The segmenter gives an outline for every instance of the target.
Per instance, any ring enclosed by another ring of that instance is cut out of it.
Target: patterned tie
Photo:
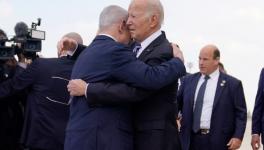
[[[136,43],[134,49],[133,48],[133,53],[135,53],[137,55],[138,52],[141,47],[141,44],[140,43]]]
[[[196,134],[200,129],[200,123],[202,110],[204,98],[204,95],[206,87],[207,81],[210,78],[207,74],[204,78],[204,81],[200,87],[198,93],[194,109],[193,116],[193,130]]]

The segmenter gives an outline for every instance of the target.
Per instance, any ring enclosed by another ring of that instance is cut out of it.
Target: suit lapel
[[[217,85],[215,97],[213,105],[213,110],[214,110],[216,106],[219,101],[224,88],[225,88],[226,84],[227,84],[225,79],[223,73],[220,72],[220,73]]]
[[[143,51],[138,58],[141,60],[143,59],[150,53],[154,50],[156,46],[160,45],[161,42],[165,39],[166,39],[165,31],[164,33],[162,30],[162,34],[159,36],[146,47]]]
[[[201,74],[199,73],[195,76],[194,77],[194,78],[192,82],[194,83],[189,85],[191,85],[191,91],[190,89],[191,93],[190,92],[191,96],[190,94],[191,97],[191,103],[189,104],[191,104],[190,108],[193,108],[195,98],[195,94],[198,82],[201,76]]]

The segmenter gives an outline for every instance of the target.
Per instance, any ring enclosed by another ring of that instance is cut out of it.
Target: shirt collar
[[[159,36],[162,34],[161,30],[158,30],[155,32],[139,44],[141,44],[141,49],[143,49],[143,50],[152,42]]]
[[[97,35],[101,35],[109,37],[115,41],[116,42],[118,41],[112,36],[108,34],[99,34]]]
[[[218,68],[208,76],[210,76],[210,79],[215,80],[216,78],[217,80],[220,74],[219,68]],[[205,76],[203,73],[202,76],[203,80]]]

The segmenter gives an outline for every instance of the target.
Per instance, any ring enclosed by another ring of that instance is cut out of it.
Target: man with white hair
[[[133,106],[134,134],[134,150],[179,150],[181,149],[175,115],[177,110],[175,100],[177,89],[177,82],[175,82],[170,85],[156,91],[150,96],[146,98],[146,94],[142,94],[142,90],[120,83],[111,84],[106,82],[107,83],[90,83],[85,93],[87,97],[88,102],[92,103],[107,104],[114,104],[118,103],[122,104],[125,102],[136,102]],[[162,5],[159,0],[132,0],[128,10],[129,14],[127,25],[132,38],[138,43],[140,43],[141,47],[138,51],[136,55],[138,59],[153,67],[169,60],[173,57],[173,50],[164,33],[161,28],[164,18],[164,14]],[[71,95],[84,93],[79,93],[72,90]],[[75,90],[79,92],[83,90]]]
[[[21,73],[9,80],[0,84],[0,100],[8,96],[28,88],[28,92],[25,110],[25,117],[23,129],[21,139],[22,144],[26,146],[30,150],[63,150],[65,133],[65,130],[69,115],[69,108],[67,100],[69,99],[69,94],[66,87],[75,61],[69,57],[64,56],[60,54],[59,58],[38,58],[31,64]],[[63,36],[79,41],[82,45],[82,39],[80,35],[76,33],[70,33]]]
[[[157,66],[150,66],[137,59],[131,49],[127,45],[130,41],[130,35],[126,23],[128,15],[127,11],[118,6],[109,6],[104,9],[100,15],[99,29],[98,34],[93,41],[81,54],[78,58],[73,70],[71,78],[73,79],[71,83],[82,79],[87,83],[91,83],[105,81],[118,81],[127,83],[133,86],[149,89],[159,89],[175,81],[186,72],[182,60],[178,57],[182,57],[180,49],[175,49],[174,53],[176,58],[171,57],[165,62]],[[65,150],[88,150],[133,150],[133,140],[132,123],[130,105],[126,104],[116,105],[88,105],[86,98],[83,94],[81,95],[74,95],[71,105],[70,117],[66,133]],[[72,95],[72,84],[68,84],[68,89]]]
[[[135,150],[144,150],[148,149],[155,150],[177,150],[181,149],[180,144],[175,116],[176,105],[175,104],[175,98],[177,90],[177,82],[174,83],[159,90],[154,94],[141,102],[137,103],[134,107],[135,133]],[[169,60],[173,56],[172,49],[170,44],[166,38],[165,33],[161,31],[161,27],[163,23],[164,19],[164,12],[162,4],[159,0],[132,0],[128,10],[129,16],[127,23],[131,36],[133,39],[141,44],[141,49],[138,51],[137,56],[139,59],[150,65],[154,66],[160,64],[165,61]]]

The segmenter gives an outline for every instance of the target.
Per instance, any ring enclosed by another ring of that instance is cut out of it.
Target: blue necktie
[[[141,47],[141,44],[140,43],[136,43],[134,49],[133,48],[133,53],[135,53],[137,55],[138,52]]]
[[[193,116],[193,130],[196,134],[200,129],[200,123],[202,110],[204,98],[204,95],[206,87],[207,81],[210,78],[207,74],[204,78],[204,81],[200,87],[198,93],[194,109]]]

